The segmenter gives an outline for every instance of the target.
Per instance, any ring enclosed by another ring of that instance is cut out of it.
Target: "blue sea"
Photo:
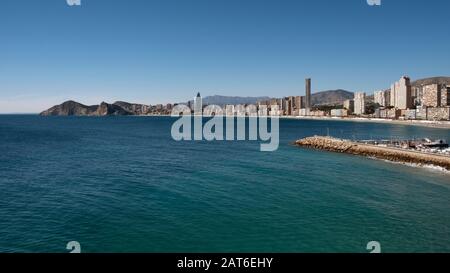
[[[277,152],[260,152],[259,142],[249,141],[217,142],[177,142],[171,139],[170,130],[174,119],[166,117],[43,117],[31,115],[1,115],[0,120],[0,252],[50,252],[65,253],[68,241],[79,241],[83,252],[365,252],[368,241],[380,241],[382,252],[450,252],[450,174],[441,171],[386,162],[362,157],[304,149],[293,146],[292,142],[305,136],[329,134],[333,136],[355,139],[382,138],[417,138],[422,137],[450,139],[450,130],[402,125],[312,120],[280,120],[280,146]]]

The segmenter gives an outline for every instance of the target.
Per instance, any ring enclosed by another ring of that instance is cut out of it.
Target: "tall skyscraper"
[[[390,96],[391,106],[393,106],[398,109],[405,110],[413,107],[412,89],[409,77],[404,76],[397,82],[392,85],[391,86],[391,92]]]
[[[288,107],[287,111],[289,116],[293,115],[294,111],[295,103],[295,97],[293,96],[289,96],[288,99]]]
[[[411,89],[410,78],[405,76],[406,77],[402,77],[398,83],[398,91],[396,87],[396,107],[399,109],[407,109],[412,108],[412,102]]]
[[[194,114],[197,115],[202,115],[203,109],[202,98],[200,94],[201,93],[198,93],[195,99],[194,106]]]
[[[306,91],[305,100],[305,107],[306,109],[310,109],[311,107],[311,79],[309,78],[308,77],[305,81],[305,93]]]

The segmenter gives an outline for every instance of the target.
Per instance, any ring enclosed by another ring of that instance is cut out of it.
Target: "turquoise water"
[[[292,141],[305,136],[329,133],[334,136],[361,139],[371,138],[412,137],[450,138],[450,130],[385,124],[319,121],[280,120],[281,143],[278,152],[262,153],[258,142],[175,142],[170,138],[171,117],[112,117],[102,118],[18,116],[0,116],[0,252],[66,252],[66,243],[75,240],[80,242],[83,252],[366,252],[367,241],[380,241],[383,252],[450,252],[450,174],[353,156],[301,149],[290,145]]]

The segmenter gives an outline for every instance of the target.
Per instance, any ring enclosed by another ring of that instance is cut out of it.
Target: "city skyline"
[[[388,89],[391,83],[406,75],[413,79],[448,75],[448,62],[450,55],[447,49],[450,38],[442,35],[446,30],[446,16],[435,16],[434,11],[449,9],[449,1],[405,1],[385,2],[379,7],[370,6],[363,0],[347,1],[284,1],[282,6],[278,1],[229,1],[225,3],[202,1],[186,4],[181,1],[163,2],[134,1],[132,5],[124,1],[83,1],[82,6],[70,7],[64,1],[28,2],[24,5],[18,1],[5,1],[0,12],[0,33],[6,42],[0,44],[0,113],[35,113],[72,98],[86,104],[122,100],[150,104],[188,101],[197,90],[204,95],[283,97],[293,95],[305,95],[304,78],[314,78],[312,93],[325,90],[340,89],[371,94],[376,90]],[[419,14],[421,20],[414,20],[412,14]],[[425,32],[427,36],[416,35]]]

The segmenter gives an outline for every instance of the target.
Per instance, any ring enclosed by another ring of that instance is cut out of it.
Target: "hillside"
[[[343,104],[344,101],[349,99],[353,99],[354,97],[354,93],[346,90],[339,89],[337,90],[333,90],[323,91],[315,93],[312,94],[312,102],[311,100],[312,105],[332,105]]]
[[[421,79],[415,81],[410,84],[413,86],[420,86],[432,84],[445,84],[450,85],[450,77],[446,77],[442,76],[443,77],[433,77]]]

